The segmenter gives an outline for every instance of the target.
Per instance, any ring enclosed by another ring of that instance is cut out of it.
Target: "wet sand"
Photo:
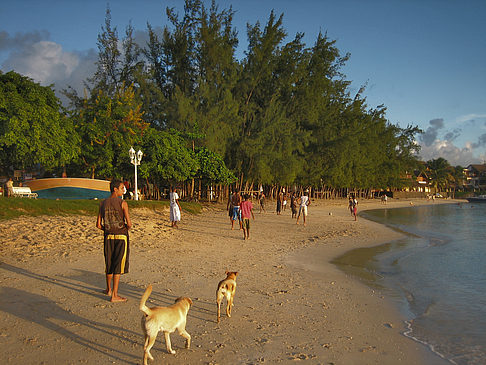
[[[147,285],[154,285],[148,306],[170,306],[178,296],[190,296],[195,303],[189,311],[186,330],[193,336],[191,349],[184,349],[184,339],[176,333],[171,335],[174,356],[166,352],[163,335],[159,334],[152,352],[156,363],[179,364],[240,364],[304,362],[314,364],[444,364],[424,347],[403,336],[404,324],[400,313],[382,294],[346,274],[329,262],[351,249],[378,245],[397,238],[400,234],[378,224],[359,218],[357,222],[351,217],[345,200],[315,202],[310,206],[308,226],[296,225],[288,210],[278,217],[274,212],[259,214],[257,209],[251,228],[251,239],[244,242],[242,231],[232,229],[224,206],[209,206],[201,215],[184,215],[179,229],[171,229],[167,211],[135,210],[131,212],[134,227],[130,233],[130,273],[121,277],[120,295],[128,297],[128,303],[112,303],[101,292],[104,288],[102,233],[95,228],[95,217],[25,217],[0,223],[0,311],[0,352],[4,364],[140,364],[143,353],[143,337],[140,324],[139,300]],[[223,315],[219,326],[216,321],[215,291],[217,283],[225,277],[225,270],[239,271],[232,318]],[[384,207],[378,201],[360,201],[359,210]],[[408,206],[410,201],[388,201],[388,207]],[[415,205],[432,203],[414,199]]]

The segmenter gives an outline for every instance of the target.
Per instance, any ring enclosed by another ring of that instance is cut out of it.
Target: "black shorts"
[[[104,237],[104,248],[105,266],[106,274],[123,274],[128,273],[129,265],[129,239],[128,235],[120,235],[106,234]]]

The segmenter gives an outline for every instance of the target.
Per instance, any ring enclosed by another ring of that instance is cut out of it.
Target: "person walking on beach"
[[[233,226],[232,220],[233,210],[232,199],[233,195],[233,191],[230,191],[230,192],[227,203],[227,209],[230,221],[232,224]]]
[[[181,219],[181,208],[179,202],[179,196],[176,189],[177,188],[171,187],[171,191],[169,195],[170,205],[170,213],[171,227],[176,228],[178,228],[177,224]]]
[[[132,225],[129,214],[127,202],[121,199],[125,191],[125,187],[122,181],[118,180],[113,180],[110,185],[111,196],[103,201],[100,206],[96,224],[97,228],[104,231],[104,250],[106,281],[106,290],[103,292],[111,297],[111,302],[125,302],[127,299],[118,295],[119,280],[122,274],[128,273],[129,265],[129,238],[128,231]]]
[[[308,214],[308,208],[307,208],[310,204],[311,203],[307,190],[300,198],[300,206],[296,224],[299,224],[299,219],[302,213],[303,218],[303,222],[304,228],[306,225],[306,218]]]
[[[260,197],[260,213],[261,213],[263,209],[263,212],[267,212],[265,210],[265,195],[262,190]]]
[[[353,216],[353,209],[354,205],[352,196],[350,194],[348,202],[348,207],[350,211],[351,216]]]
[[[283,211],[286,211],[287,201],[287,195],[284,187],[283,189],[283,204],[282,202],[283,207]]]
[[[279,215],[281,214],[282,204],[283,196],[282,192],[279,192],[277,195],[277,204],[276,211],[277,215]]]
[[[234,227],[234,223],[237,219],[239,222],[240,229],[242,229],[241,214],[240,209],[241,199],[242,201],[241,196],[239,192],[235,192],[232,196],[231,201],[233,208],[231,221],[232,225],[231,228],[233,231]]]
[[[352,199],[352,215],[354,215],[354,219],[356,222],[357,218],[357,208],[358,202],[356,198],[354,196]]]
[[[241,214],[243,221],[242,225],[243,225],[244,240],[250,239],[250,219],[251,217],[254,221],[253,207],[252,203],[249,199],[249,195],[245,193],[244,200],[241,204]]]

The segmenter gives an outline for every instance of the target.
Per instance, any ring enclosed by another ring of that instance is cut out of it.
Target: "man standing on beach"
[[[231,201],[233,208],[233,212],[231,221],[233,226],[231,228],[233,231],[234,227],[234,223],[237,219],[239,221],[240,229],[242,229],[241,214],[240,209],[241,199],[242,201],[240,193],[237,190],[232,196]]]
[[[124,302],[128,300],[118,295],[119,282],[121,274],[128,273],[129,265],[129,240],[128,231],[132,226],[129,214],[127,202],[121,199],[125,192],[125,187],[122,181],[118,180],[113,180],[110,185],[111,196],[103,201],[100,205],[96,227],[104,231],[104,249],[106,280],[106,290],[103,292],[111,297],[111,302]]]
[[[251,219],[252,217],[254,221],[253,207],[252,202],[248,200],[250,195],[246,194],[245,193],[244,200],[241,204],[241,214],[243,221],[242,225],[243,227],[244,236],[244,240],[249,239],[250,239],[250,217]]]
[[[264,214],[266,212],[265,209],[265,195],[262,190],[262,192],[260,194],[260,213],[261,213],[263,209]]]
[[[306,218],[308,214],[308,210],[307,208],[310,203],[311,202],[307,191],[300,197],[300,206],[296,224],[299,224],[299,219],[302,213],[303,217],[303,222],[304,228],[306,225]]]
[[[277,195],[277,204],[276,211],[277,215],[280,215],[281,213],[282,204],[283,196],[282,192],[278,192]]]
[[[14,184],[13,183],[12,178],[9,178],[9,179],[6,183],[7,196],[9,197],[13,197],[13,188]]]

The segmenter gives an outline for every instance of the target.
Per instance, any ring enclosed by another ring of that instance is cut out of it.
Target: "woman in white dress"
[[[175,188],[171,188],[171,191],[169,196],[170,200],[170,213],[171,227],[179,228],[177,226],[177,221],[178,223],[181,219],[181,209],[179,203],[179,197]]]

